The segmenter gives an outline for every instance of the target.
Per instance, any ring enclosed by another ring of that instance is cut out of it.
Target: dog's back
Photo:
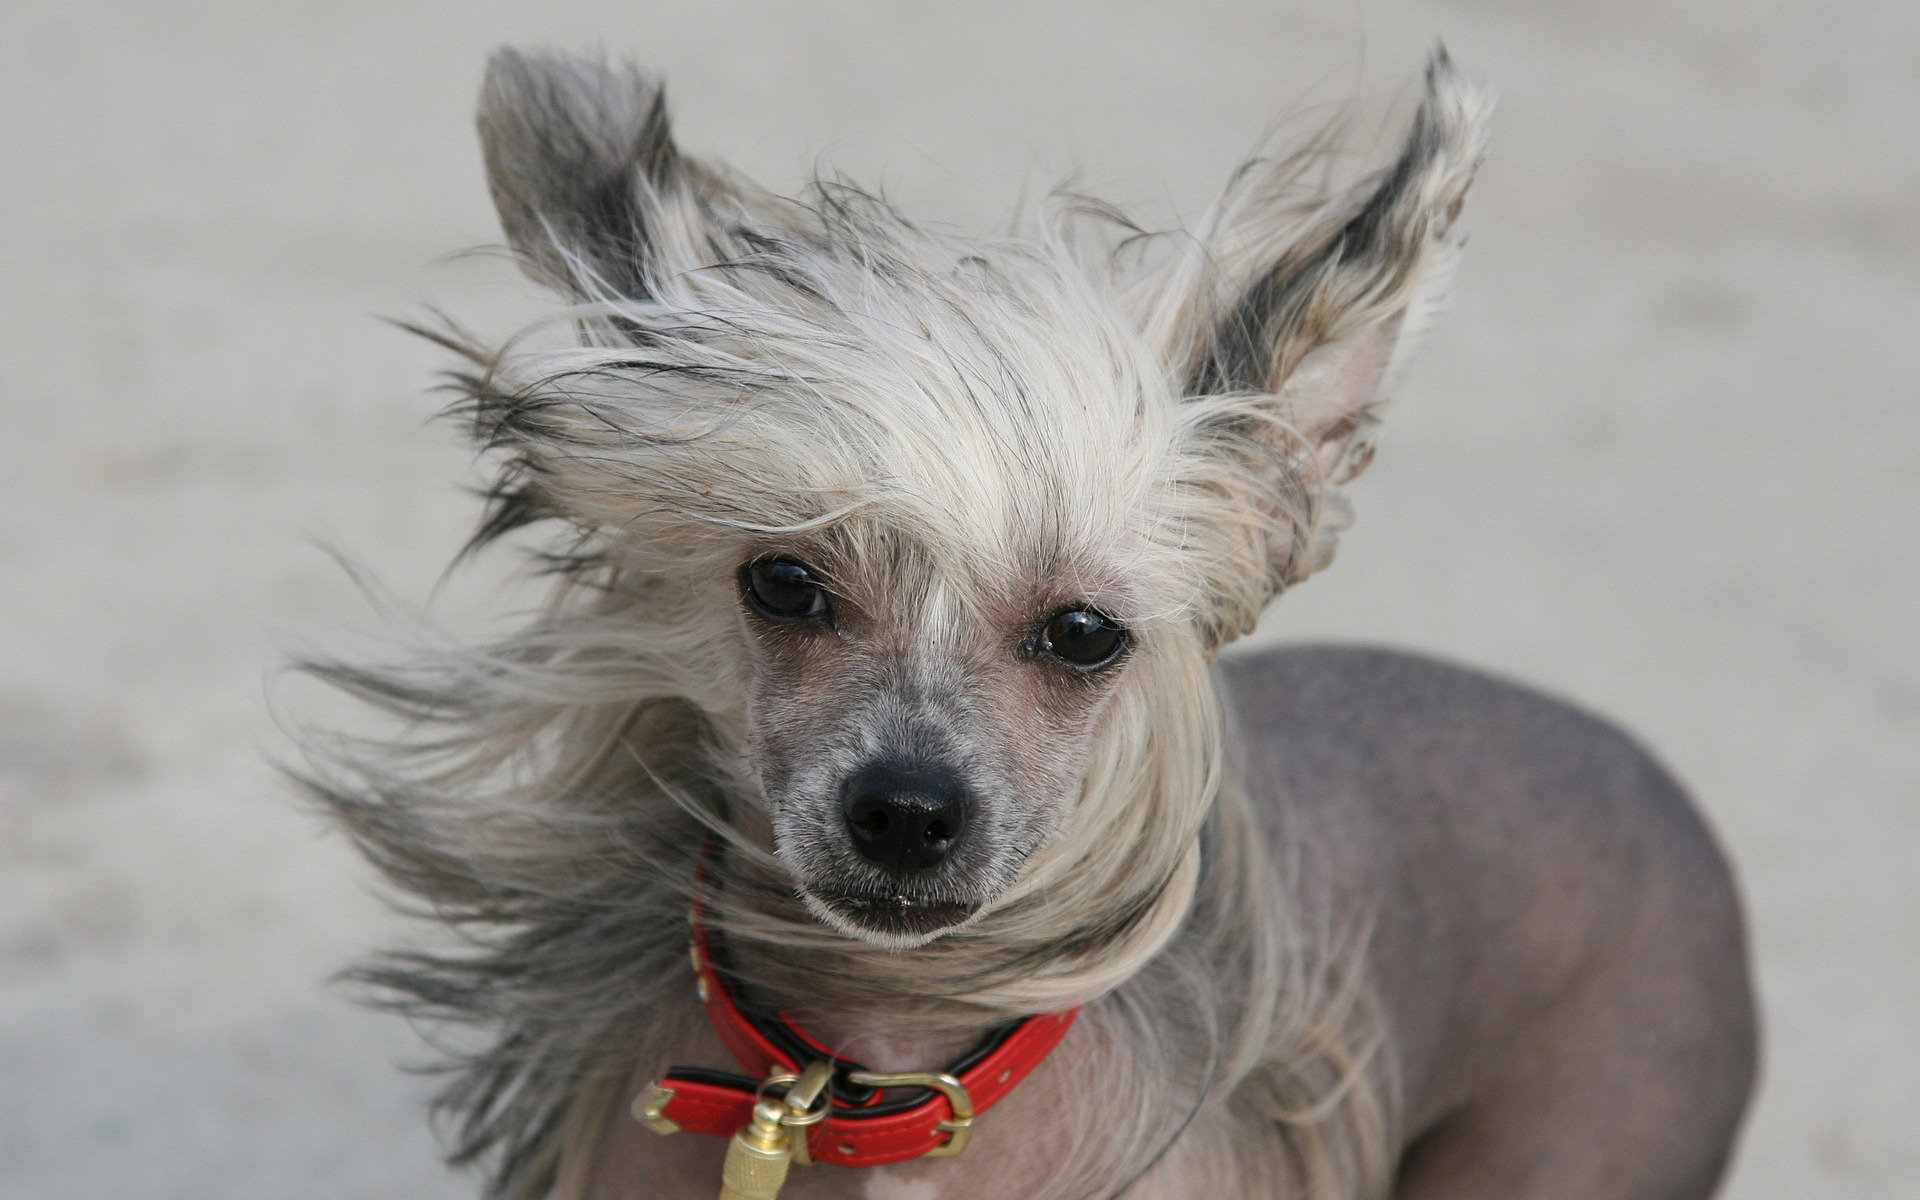
[[[1608,723],[1528,689],[1417,656],[1369,649],[1314,645],[1228,657],[1222,668],[1256,805],[1293,850],[1304,900],[1337,927],[1367,930],[1366,962],[1410,1146],[1396,1195],[1705,1196],[1718,1178],[1755,1078],[1756,1032],[1738,902],[1729,868],[1684,793],[1640,747]]]

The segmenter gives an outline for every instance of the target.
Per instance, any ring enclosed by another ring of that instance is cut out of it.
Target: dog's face
[[[913,943],[971,919],[1005,889],[1029,855],[1057,831],[1077,797],[1087,750],[1105,704],[1124,676],[1137,635],[1127,619],[1137,606],[1122,582],[1096,570],[1009,570],[990,592],[944,574],[908,542],[879,565],[849,560],[828,540],[764,546],[738,569],[739,618],[751,656],[750,753],[769,805],[778,853],[789,863],[812,910],[837,927],[877,940]]]
[[[821,185],[803,202],[779,200],[678,152],[655,87],[636,74],[503,52],[491,66],[479,117],[495,202],[528,271],[573,298],[574,345],[492,358],[468,385],[487,440],[514,455],[497,525],[548,515],[572,522],[649,601],[632,609],[664,674],[740,734],[745,769],[777,852],[813,913],[844,932],[882,945],[911,946],[973,920],[1006,895],[1041,848],[1078,835],[1092,854],[1109,830],[1150,837],[1151,813],[1126,824],[1101,815],[1097,785],[1140,792],[1101,750],[1116,709],[1134,714],[1125,736],[1151,744],[1155,728],[1138,715],[1204,688],[1210,653],[1251,626],[1275,591],[1325,561],[1327,490],[1365,464],[1370,413],[1408,327],[1420,324],[1444,280],[1453,218],[1479,152],[1481,103],[1440,64],[1399,162],[1345,195],[1298,204],[1287,168],[1246,172],[1200,237],[1160,241],[1161,257],[1098,256],[1070,236],[974,245],[927,232],[845,185]]]

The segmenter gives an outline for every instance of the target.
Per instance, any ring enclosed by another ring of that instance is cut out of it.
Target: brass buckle
[[[945,1142],[925,1152],[923,1158],[941,1158],[957,1156],[966,1148],[970,1140],[975,1110],[968,1090],[955,1076],[946,1073],[914,1072],[892,1073],[850,1072],[847,1077],[850,1082],[862,1086],[880,1088],[919,1087],[937,1091],[947,1099],[951,1110],[951,1117],[938,1123],[936,1128],[950,1134]]]

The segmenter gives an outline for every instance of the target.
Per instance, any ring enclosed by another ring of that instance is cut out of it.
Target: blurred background
[[[0,10],[0,1197],[438,1198],[473,1194],[436,1163],[413,1031],[351,1005],[328,975],[393,931],[363,868],[275,776],[269,676],[287,649],[378,626],[368,603],[319,545],[336,545],[409,603],[427,603],[460,630],[499,610],[497,567],[440,576],[473,520],[471,453],[431,415],[436,352],[374,319],[436,301],[494,331],[533,311],[539,297],[500,261],[450,255],[496,238],[469,118],[483,56],[501,41],[628,53],[667,73],[683,143],[788,188],[824,164],[884,188],[920,215],[991,230],[1022,191],[1066,175],[1158,222],[1194,219],[1241,155],[1274,127],[1301,132],[1351,105],[1357,149],[1380,153],[1435,37],[1503,94],[1492,151],[1467,213],[1473,233],[1454,311],[1399,398],[1337,567],[1281,601],[1261,637],[1358,639],[1423,649],[1528,679],[1625,721],[1695,788],[1745,878],[1766,1017],[1768,1074],[1727,1194],[1740,1200],[1920,1196],[1920,220],[1920,5],[1769,0],[1093,4],[180,2],[9,3]]]

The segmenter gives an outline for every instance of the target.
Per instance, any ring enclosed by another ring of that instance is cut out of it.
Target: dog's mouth
[[[857,935],[917,945],[940,933],[965,923],[979,911],[979,905],[956,902],[921,900],[902,894],[856,892],[810,893],[809,897],[823,910],[821,915]]]

